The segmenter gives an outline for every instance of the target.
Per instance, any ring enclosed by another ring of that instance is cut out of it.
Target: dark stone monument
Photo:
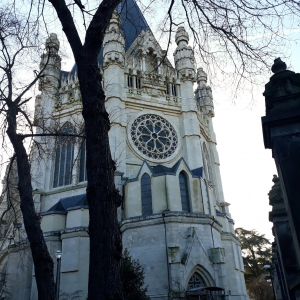
[[[300,254],[300,249],[299,245],[300,239],[300,74],[287,70],[286,65],[280,58],[276,58],[272,67],[273,75],[265,86],[265,90],[266,116],[262,117],[262,124],[265,148],[272,149],[272,155],[275,161],[279,177],[279,179],[274,177],[274,185],[269,195],[270,203],[273,207],[270,217],[270,221],[274,224],[273,229],[273,233],[275,237],[276,248],[276,260],[278,264],[275,269],[281,272],[280,279],[282,282],[282,292],[283,299],[300,299],[300,274],[299,270]]]

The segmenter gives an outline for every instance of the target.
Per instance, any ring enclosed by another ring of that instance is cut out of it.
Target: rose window
[[[140,152],[149,157],[153,159],[163,159],[167,158],[172,155],[175,151],[177,147],[178,143],[178,138],[175,130],[171,124],[163,118],[156,115],[149,114],[147,115],[143,115],[137,118],[133,123],[131,127],[131,137],[133,142],[135,146]]]

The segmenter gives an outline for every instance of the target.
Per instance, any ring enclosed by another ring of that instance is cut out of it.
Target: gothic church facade
[[[174,299],[179,295],[194,298],[215,291],[225,295],[226,299],[247,300],[240,244],[234,233],[234,222],[229,212],[229,205],[224,198],[219,168],[220,164],[216,147],[216,138],[213,128],[214,107],[211,88],[207,84],[207,76],[201,67],[196,71],[193,49],[188,45],[189,37],[183,26],[178,28],[175,39],[177,47],[174,53],[174,67],[165,57],[165,53],[159,45],[134,0],[128,0],[126,6],[114,13],[107,30],[103,47],[99,55],[99,65],[104,78],[103,83],[106,95],[106,106],[111,119],[110,142],[112,155],[116,162],[115,184],[124,198],[118,213],[124,248],[128,249],[133,259],[138,259],[145,271],[145,279],[151,299]],[[60,291],[70,294],[80,290],[83,300],[86,296],[89,253],[88,230],[88,205],[85,194],[86,180],[84,143],[78,144],[69,139],[48,144],[53,153],[40,160],[32,160],[32,171],[36,208],[41,214],[41,223],[50,253],[54,259],[56,250],[62,250]],[[82,124],[80,94],[75,65],[69,73],[61,70],[59,51],[59,41],[54,33],[46,40],[46,46],[51,46],[50,62],[45,71],[45,76],[40,83],[40,95],[36,96],[35,112],[37,120],[41,115],[49,122],[59,122],[67,133],[78,132],[78,124]],[[21,256],[17,240],[10,242],[4,238],[2,244],[1,266],[5,266],[8,277],[6,287],[12,291],[10,299],[21,300],[38,299],[30,254]],[[49,52],[42,57],[41,66],[45,63]],[[7,232],[6,237],[14,231],[12,226]],[[22,267],[19,262],[22,256]]]

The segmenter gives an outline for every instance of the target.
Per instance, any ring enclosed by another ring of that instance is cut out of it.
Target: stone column
[[[299,246],[300,238],[300,207],[299,203],[300,187],[300,91],[300,74],[287,70],[285,63],[279,58],[274,61],[272,71],[274,74],[266,85],[264,94],[266,106],[266,116],[262,117],[262,124],[265,148],[272,149],[272,154],[276,164],[282,190],[288,224],[290,229],[290,238],[292,242],[295,253],[295,257],[282,253],[281,260],[288,259],[293,266],[299,268],[300,256],[300,250]],[[291,299],[295,299],[300,296],[300,274],[298,273],[292,284],[288,284]]]
[[[180,118],[183,155],[190,169],[195,169],[203,166],[201,154],[200,135],[200,131],[199,122],[197,116],[197,107],[194,96],[193,85],[196,80],[194,60],[194,53],[192,49],[188,44],[189,38],[188,34],[183,27],[178,27],[178,29],[175,38],[177,45],[174,55],[175,65],[176,69],[179,74],[181,82],[182,105]]]

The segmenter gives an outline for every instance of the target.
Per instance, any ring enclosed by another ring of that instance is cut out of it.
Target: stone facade
[[[229,212],[229,203],[224,201],[215,134],[213,128],[214,107],[211,88],[207,84],[207,76],[201,67],[196,71],[193,49],[188,45],[189,37],[184,27],[178,27],[175,39],[177,46],[174,54],[175,68],[169,62],[134,1],[127,1],[127,13],[121,10],[114,13],[106,33],[104,44],[99,56],[100,71],[104,74],[103,84],[106,94],[106,106],[111,118],[110,142],[112,155],[116,163],[115,183],[124,200],[118,212],[124,248],[128,249],[134,259],[138,259],[145,270],[145,279],[151,299],[175,299],[186,296],[191,289],[201,287],[217,287],[228,299],[247,300],[240,244],[234,233],[234,222]],[[65,293],[82,292],[82,300],[86,297],[89,253],[88,220],[88,206],[85,194],[86,182],[84,161],[85,157],[84,143],[71,140],[47,141],[48,154],[42,159],[34,159],[37,154],[36,149],[32,149],[32,172],[36,206],[42,217],[42,227],[50,252],[56,262],[55,250],[62,249],[60,290]],[[61,71],[58,41],[55,34],[51,34],[45,45],[52,47],[42,58],[41,66],[50,53],[50,62],[45,71],[45,76],[40,83],[40,94],[36,98],[35,121],[40,131],[46,126],[63,125],[67,133],[79,132],[82,125],[80,92],[75,66],[70,73]],[[38,299],[29,251],[25,252],[24,271],[17,267],[20,253],[20,239],[2,247],[2,260],[8,261],[6,271],[13,280],[6,285],[13,290],[16,285],[21,293],[13,292],[12,300]],[[131,23],[137,28],[133,36],[130,31]],[[203,293],[208,292],[195,289],[193,293]]]

